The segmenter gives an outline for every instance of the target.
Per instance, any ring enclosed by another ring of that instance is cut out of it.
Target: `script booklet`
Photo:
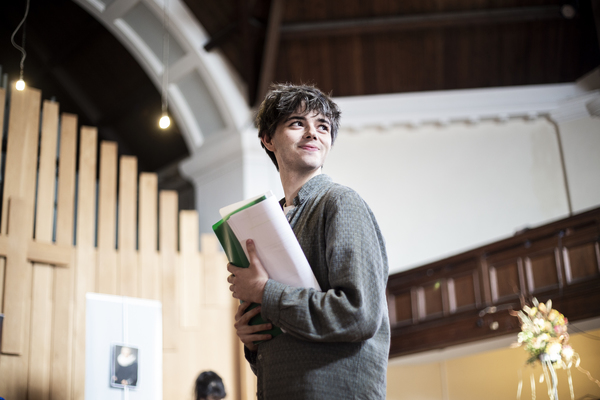
[[[213,229],[230,263],[239,267],[247,268],[249,265],[246,239],[253,239],[258,257],[271,279],[289,286],[321,289],[305,256],[283,212],[279,203],[270,191],[263,194],[228,206],[220,209],[221,220],[213,225]],[[266,323],[260,314],[250,320],[250,324],[254,325]],[[274,326],[271,330],[262,332],[276,336],[282,332],[280,328]],[[258,304],[252,304],[249,309],[255,308]]]

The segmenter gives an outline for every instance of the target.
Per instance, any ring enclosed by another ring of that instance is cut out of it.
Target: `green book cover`
[[[232,215],[238,212],[248,208],[266,199],[265,194],[245,204],[228,214],[212,226],[212,228],[216,235],[230,263],[238,267],[245,268],[249,267],[249,262],[245,254],[242,246],[227,222],[228,218]],[[257,325],[267,323],[260,314],[250,320],[250,325]],[[282,333],[281,329],[273,325],[272,329],[259,332],[271,334],[274,337]],[[246,310],[249,311],[259,305],[254,303]]]

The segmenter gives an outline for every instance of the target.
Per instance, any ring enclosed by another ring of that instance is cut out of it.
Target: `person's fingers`
[[[261,310],[260,306],[257,307],[252,309],[246,312],[239,316],[239,318],[236,318],[236,321],[239,321],[243,324],[248,324],[251,319],[256,316],[260,314]],[[250,304],[249,302],[246,303]]]
[[[238,307],[235,317],[235,319],[236,321],[240,319],[244,314],[248,308],[252,303],[248,302],[242,302]],[[260,307],[258,307],[256,308],[260,310]]]
[[[234,265],[230,263],[228,263],[227,266],[227,270],[233,275],[234,275],[242,268],[237,267]]]

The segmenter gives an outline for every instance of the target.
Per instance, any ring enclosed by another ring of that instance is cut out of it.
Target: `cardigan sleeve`
[[[318,211],[325,215],[314,216],[320,220],[322,233],[310,232],[305,233],[318,236],[318,240],[309,239],[311,248],[307,250],[317,255],[309,260],[313,269],[325,269],[328,282],[321,285],[323,292],[312,289],[292,287],[270,280],[266,284],[263,297],[262,310],[263,317],[293,336],[304,340],[324,342],[356,342],[368,339],[376,333],[384,319],[382,314],[387,312],[385,293],[388,271],[386,250],[378,225],[370,209],[358,194],[350,189],[322,200],[326,202]],[[313,265],[315,258],[320,265]]]

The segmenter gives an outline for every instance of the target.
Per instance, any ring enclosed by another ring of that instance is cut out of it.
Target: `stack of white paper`
[[[249,259],[245,241],[250,238],[254,241],[258,257],[272,280],[291,286],[321,289],[301,248],[282,210],[280,205],[271,192],[267,192],[265,200],[229,216],[227,222],[243,248],[245,254]],[[221,215],[224,219],[231,211],[231,205],[220,210]]]

